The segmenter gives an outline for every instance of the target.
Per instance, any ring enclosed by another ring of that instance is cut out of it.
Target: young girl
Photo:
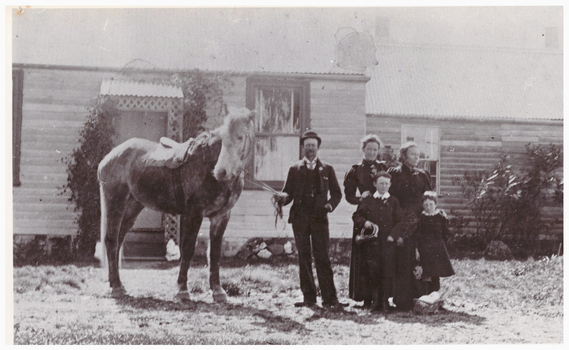
[[[440,289],[440,277],[447,277],[453,275],[454,273],[448,254],[445,241],[450,236],[450,232],[448,228],[448,220],[444,212],[436,207],[437,196],[435,192],[426,191],[422,197],[423,211],[420,216],[415,237],[418,259],[423,270],[422,277],[422,295],[429,294]]]

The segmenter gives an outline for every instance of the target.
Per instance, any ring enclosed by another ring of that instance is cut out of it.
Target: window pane
[[[298,133],[300,130],[300,89],[296,88],[259,88],[256,91],[255,103],[256,101],[256,131],[263,133]]]
[[[430,180],[432,189],[438,191],[437,188],[437,161],[433,161],[423,160],[418,163],[418,168],[420,168],[424,169],[430,173]]]
[[[297,136],[289,137],[283,136],[279,137],[259,136],[257,134],[256,139],[257,140],[255,158],[255,178],[262,181],[282,181],[286,180],[288,169],[293,161],[298,160],[299,154],[299,140]]]

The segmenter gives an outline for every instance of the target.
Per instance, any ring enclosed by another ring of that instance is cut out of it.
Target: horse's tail
[[[101,263],[101,267],[103,268],[105,275],[108,280],[108,257],[107,255],[105,239],[107,227],[107,210],[106,199],[103,188],[104,184],[100,182],[100,197],[101,209],[100,232],[100,241],[98,244],[100,248],[97,250],[96,248],[96,253]],[[124,253],[122,245],[119,251],[118,263],[118,267],[121,268],[124,258]]]

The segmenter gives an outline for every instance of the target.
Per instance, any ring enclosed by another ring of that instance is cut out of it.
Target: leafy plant
[[[100,231],[100,203],[99,184],[97,176],[97,169],[100,162],[106,154],[110,152],[114,144],[113,139],[116,133],[113,124],[113,118],[119,114],[114,101],[110,99],[98,99],[89,109],[89,114],[85,123],[79,134],[79,146],[74,149],[71,154],[61,160],[67,165],[67,182],[63,187],[62,193],[71,192],[69,201],[75,203],[75,209],[78,213],[75,220],[78,225],[78,234],[77,249],[78,257],[88,258],[93,256]]]
[[[517,170],[511,165],[509,157],[504,155],[498,161],[491,169],[472,173],[465,173],[462,179],[456,179],[452,182],[460,185],[464,196],[468,201],[468,207],[472,212],[476,226],[475,236],[479,238],[485,247],[494,240],[498,239],[515,243],[516,247],[529,246],[518,242],[531,242],[535,240],[539,233],[546,233],[550,225],[546,225],[542,219],[541,210],[547,202],[561,203],[563,187],[562,177],[558,170],[562,168],[562,146],[552,145],[548,147],[540,145],[526,145],[526,151],[525,166]]]
[[[181,87],[184,96],[183,107],[183,140],[197,136],[200,132],[205,131],[203,125],[207,119],[207,112],[208,110],[216,116],[224,115],[226,111],[225,105],[223,101],[223,88],[230,85],[232,83],[226,75],[214,75],[210,77],[205,75],[202,71],[195,69],[186,73],[178,73],[173,75],[172,81]]]

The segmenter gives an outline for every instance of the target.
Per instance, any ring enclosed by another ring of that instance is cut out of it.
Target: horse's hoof
[[[175,298],[179,301],[185,302],[186,301],[190,301],[190,296],[188,291],[187,290],[185,291],[180,291],[176,294]]]
[[[215,293],[214,291],[213,296],[214,302],[219,303],[226,303],[227,301],[227,296],[225,292],[219,292]]]
[[[118,287],[112,288],[111,297],[116,298],[121,298],[127,296],[127,293],[125,288],[123,287],[125,286],[122,286]]]

